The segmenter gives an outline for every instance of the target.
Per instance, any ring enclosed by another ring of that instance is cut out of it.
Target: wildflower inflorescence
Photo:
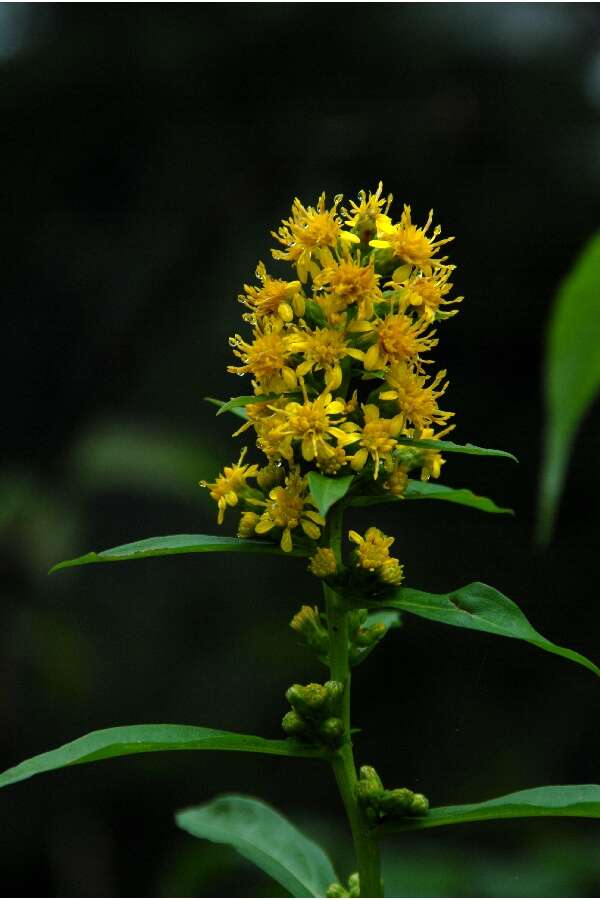
[[[362,191],[346,209],[337,195],[329,206],[323,193],[313,208],[295,200],[290,215],[272,235],[277,243],[271,255],[292,268],[284,278],[269,273],[263,261],[258,264],[255,285],[245,285],[240,299],[249,333],[229,338],[236,359],[228,371],[250,377],[254,399],[239,410],[247,419],[236,435],[252,429],[264,466],[244,463],[245,449],[237,463],[225,468],[213,483],[202,482],[217,503],[219,524],[230,506],[240,509],[239,537],[277,540],[284,551],[292,551],[295,541],[312,554],[311,571],[320,577],[334,574],[336,561],[314,553],[325,524],[310,494],[307,476],[312,470],[331,477],[354,475],[353,493],[404,495],[410,471],[418,469],[423,480],[438,477],[444,460],[438,451],[408,445],[413,439],[437,440],[452,430],[452,413],[439,407],[448,385],[445,370],[436,370],[431,355],[438,343],[437,326],[457,311],[453,306],[463,298],[451,299],[453,267],[444,254],[451,237],[441,237],[431,212],[423,228],[412,221],[411,207],[405,205],[397,223],[390,216],[392,196],[384,196],[381,182],[374,193]],[[384,536],[372,528],[357,544],[357,563],[391,584],[399,584],[403,568],[388,555]],[[384,561],[369,569],[365,562],[378,557]]]

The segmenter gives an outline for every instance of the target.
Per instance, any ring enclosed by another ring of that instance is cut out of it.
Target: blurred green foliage
[[[578,428],[600,389],[600,233],[588,242],[575,265],[560,287],[551,314],[547,330],[544,380],[547,421],[545,434],[544,461],[541,478],[538,532],[542,540],[548,541],[551,535],[566,472],[570,450]]]

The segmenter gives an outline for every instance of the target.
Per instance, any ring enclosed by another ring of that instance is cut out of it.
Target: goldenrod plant
[[[323,605],[302,605],[290,625],[326,672],[311,684],[281,685],[286,700],[280,737],[265,738],[197,726],[141,725],[101,730],[15,766],[0,777],[3,786],[42,772],[109,757],[162,750],[231,750],[317,759],[331,767],[351,831],[356,858],[355,871],[336,874],[326,853],[266,804],[248,797],[226,796],[177,814],[178,825],[195,836],[234,846],[297,897],[383,897],[378,840],[384,834],[490,819],[539,816],[600,817],[600,785],[539,786],[487,801],[431,808],[427,797],[401,781],[384,785],[371,759],[356,764],[351,709],[351,676],[405,614],[520,640],[578,663],[599,676],[600,670],[584,656],[549,641],[534,629],[516,604],[494,588],[478,582],[434,595],[411,586],[411,562],[374,520],[363,534],[344,521],[355,508],[427,499],[459,504],[492,514],[511,512],[465,488],[454,488],[438,483],[447,456],[457,453],[514,460],[509,452],[450,442],[454,413],[446,408],[447,375],[433,360],[441,331],[461,307],[453,288],[454,268],[447,255],[452,237],[444,237],[431,212],[423,226],[414,223],[410,206],[404,205],[397,222],[392,218],[392,201],[380,184],[375,192],[362,192],[346,206],[339,195],[329,205],[324,193],[312,207],[295,200],[290,215],[274,233],[273,258],[288,267],[285,277],[277,277],[260,261],[255,283],[246,285],[241,296],[243,328],[229,339],[234,357],[228,371],[248,379],[247,394],[216,402],[218,413],[237,415],[244,444],[215,480],[201,482],[216,504],[217,524],[234,523],[238,536],[178,535],[148,539],[59,563],[52,571],[87,564],[189,553],[218,552],[278,554],[289,558],[290,566],[304,565],[322,587]]]

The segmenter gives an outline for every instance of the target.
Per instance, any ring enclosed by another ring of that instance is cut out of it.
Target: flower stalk
[[[343,723],[342,745],[332,757],[332,767],[351,829],[356,857],[361,897],[383,897],[381,878],[379,850],[373,830],[364,810],[359,806],[357,798],[357,775],[351,740],[351,675],[348,648],[349,644],[348,609],[333,589],[325,583],[323,587],[326,607],[329,637],[329,656],[330,678],[343,684],[343,693],[340,700],[340,717]],[[338,503],[329,514],[324,537],[338,562],[341,566],[341,548],[343,505]]]

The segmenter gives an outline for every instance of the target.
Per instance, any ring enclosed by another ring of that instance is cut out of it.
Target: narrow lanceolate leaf
[[[326,854],[317,844],[307,838],[276,810],[261,801],[248,797],[231,795],[220,797],[205,805],[180,811],[175,817],[179,827],[196,837],[232,846],[243,856],[255,864],[295,897],[324,897],[328,887],[338,879]]]
[[[517,458],[511,453],[507,451],[494,449],[482,448],[468,443],[464,445],[457,444],[451,441],[423,439],[413,439],[400,436],[396,439],[399,444],[407,445],[427,449],[436,450],[440,452],[450,452],[481,456],[508,458],[518,463]]]
[[[425,481],[409,480],[405,495],[401,498],[389,493],[368,496],[356,496],[351,499],[351,505],[360,507],[392,502],[399,502],[404,499],[409,500],[431,499],[449,502],[473,508],[483,512],[492,513],[514,514],[513,509],[500,507],[492,500],[486,497],[478,495],[465,488],[453,488],[442,484]]]
[[[588,243],[572,271],[560,287],[551,316],[547,337],[544,382],[546,406],[545,456],[542,474],[538,531],[542,539],[549,539],[564,479],[570,448],[582,419],[600,389],[600,232]]]
[[[311,471],[308,475],[308,482],[311,496],[322,516],[326,516],[328,511],[334,504],[345,496],[350,488],[354,479],[354,475],[348,475],[340,477],[331,477],[323,475],[317,472]]]
[[[600,669],[581,654],[553,643],[545,638],[534,629],[517,605],[503,594],[488,585],[476,582],[446,594],[432,594],[409,588],[401,588],[393,598],[376,605],[385,608],[399,609],[435,621],[454,626],[486,632],[526,641],[543,650],[564,657],[585,667],[600,676]]]
[[[230,408],[228,411],[237,416],[245,420],[248,418],[245,407]],[[222,407],[225,405],[225,401],[218,400],[217,398],[207,397],[203,399],[215,406],[219,407],[221,412]]]
[[[259,396],[253,395],[245,395],[231,398],[229,401],[223,402],[216,414],[218,416],[226,412],[232,411],[236,411],[249,405],[274,401],[282,398],[282,394],[268,394]],[[297,400],[301,395],[295,392],[283,395],[287,401]]]
[[[66,568],[96,563],[118,562],[153,557],[193,553],[220,552],[261,553],[281,555],[283,552],[278,545],[267,540],[263,541],[206,535],[188,535],[185,534],[151,538],[120,546],[97,553],[92,552],[80,557],[58,563],[51,569],[50,573]],[[305,551],[296,546],[288,555],[301,556],[306,555]]]
[[[479,803],[432,808],[424,817],[406,818],[386,823],[378,829],[380,833],[389,833],[495,819],[560,816],[567,817],[600,818],[600,784],[539,787],[521,791]]]
[[[0,788],[29,778],[35,775],[71,766],[119,756],[128,756],[140,753],[177,750],[227,750],[295,757],[318,757],[321,753],[310,746],[291,739],[283,740],[270,740],[259,737],[195,726],[164,724],[152,725],[137,725],[109,728],[93,732],[53,750],[35,756],[0,774]]]

